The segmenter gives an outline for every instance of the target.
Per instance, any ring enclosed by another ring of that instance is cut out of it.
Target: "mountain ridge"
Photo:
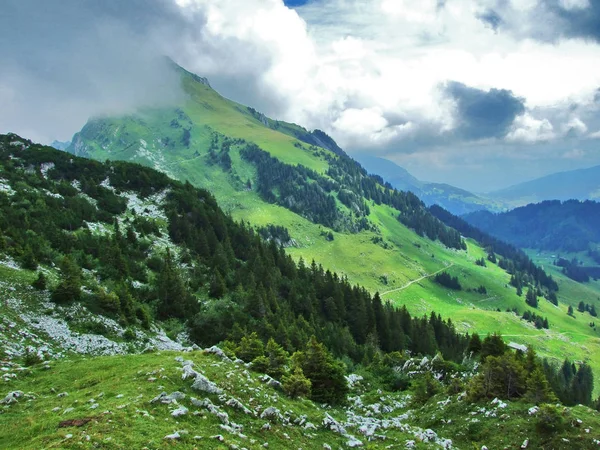
[[[500,211],[503,207],[502,203],[448,184],[422,181],[416,178],[405,169],[391,161],[386,159],[365,154],[359,154],[354,156],[368,171],[379,175],[397,189],[414,192],[428,206],[438,204],[454,214],[460,215],[481,210]]]
[[[537,203],[547,200],[594,200],[600,198],[600,166],[594,166],[588,168],[559,172],[502,189],[487,193],[491,197],[505,202],[512,207],[524,206],[530,203]]]

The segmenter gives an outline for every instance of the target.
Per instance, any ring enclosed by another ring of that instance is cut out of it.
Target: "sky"
[[[0,81],[0,132],[13,131],[43,143],[69,139],[92,116],[130,113],[139,108],[172,104],[182,100],[176,81],[163,64],[164,55],[209,80],[220,93],[275,118],[295,122],[310,129],[319,128],[331,135],[351,155],[369,153],[390,159],[423,180],[447,183],[477,192],[487,192],[553,172],[599,165],[600,157],[600,0],[287,0],[4,0],[0,24],[0,53],[3,57]]]

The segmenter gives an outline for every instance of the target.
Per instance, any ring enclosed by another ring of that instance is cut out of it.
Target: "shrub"
[[[23,364],[28,367],[38,364],[42,362],[42,358],[35,352],[34,352],[29,349],[27,349],[23,357]]]
[[[283,376],[282,381],[282,386],[285,393],[291,398],[308,397],[311,395],[311,390],[312,384],[310,380],[306,378],[301,368],[297,366],[294,371],[291,375],[287,376]]]
[[[433,375],[429,371],[422,376],[417,379],[413,384],[414,390],[413,394],[412,403],[415,406],[421,406],[425,404],[428,400],[440,391],[441,386],[439,382],[434,379]]]
[[[45,290],[47,286],[47,280],[45,276],[42,272],[38,272],[38,276],[37,278],[32,284],[33,287],[38,290]]]
[[[536,429],[542,434],[555,433],[564,430],[565,426],[565,419],[555,406],[547,404],[541,406],[536,419]]]

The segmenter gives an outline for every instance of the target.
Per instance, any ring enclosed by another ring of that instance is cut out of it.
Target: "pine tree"
[[[316,402],[321,403],[325,403],[334,405],[344,403],[348,392],[348,388],[344,373],[344,368],[342,364],[335,360],[331,354],[325,349],[324,345],[318,342],[313,335],[309,341],[304,351],[295,353],[293,357],[294,363],[301,368],[306,377],[311,381],[312,389],[311,399]]]
[[[528,400],[538,405],[544,403],[556,402],[556,397],[553,392],[543,371],[539,366],[532,372],[531,372],[527,380],[527,391],[526,395]]]
[[[529,288],[526,295],[526,303],[530,306],[536,309],[538,305],[538,301],[536,293],[533,289]]]
[[[57,287],[54,290],[52,294],[52,300],[57,303],[63,303],[77,301],[81,298],[81,271],[78,265],[67,254],[60,263],[61,280]]]
[[[572,316],[574,315],[574,311],[572,306],[570,304],[568,307],[568,315]]]
[[[40,271],[37,278],[32,284],[33,287],[38,290],[45,290],[47,285],[47,281],[45,275]]]
[[[198,309],[198,304],[194,297],[189,293],[174,260],[173,259],[169,250],[167,250],[162,269],[156,278],[155,287],[155,291],[158,298],[158,306],[157,311],[161,319],[174,318],[184,318],[189,315],[193,315]]]
[[[498,356],[502,355],[507,351],[507,347],[502,337],[496,333],[492,335],[487,335],[482,344],[481,359],[483,360],[489,356]]]
[[[219,269],[217,269],[214,274],[212,278],[209,291],[209,295],[213,298],[221,298],[225,295],[226,291],[226,286],[225,281]]]
[[[582,301],[580,301],[578,305],[578,311],[583,313],[584,311],[585,313],[585,303]]]

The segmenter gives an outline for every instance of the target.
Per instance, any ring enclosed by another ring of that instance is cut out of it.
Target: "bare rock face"
[[[198,374],[193,384],[192,385],[192,389],[209,394],[221,395],[224,391],[218,387],[214,382],[212,382],[202,374]]]

